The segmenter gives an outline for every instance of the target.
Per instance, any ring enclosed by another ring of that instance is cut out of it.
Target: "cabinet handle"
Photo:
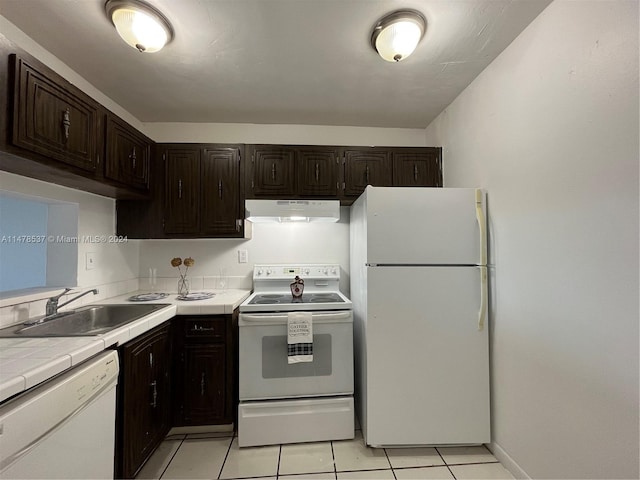
[[[200,382],[201,390],[201,396],[204,396],[205,392],[205,374],[206,373],[202,372],[201,377],[201,384]]]
[[[149,354],[149,366],[152,367],[153,367],[153,354],[151,351]]]
[[[157,404],[157,383],[155,380],[151,383],[152,393],[152,400],[150,404],[153,408],[156,408]]]
[[[180,178],[178,181],[178,198],[181,199],[182,199],[182,181]]]
[[[417,182],[418,178],[418,169],[417,164],[414,164],[413,172],[414,180],[415,181]]]
[[[366,165],[365,170],[365,179],[367,186],[369,183],[369,167],[370,166]]]
[[[272,171],[271,169],[272,176],[272,180],[274,180],[275,182],[276,176],[276,165],[274,162],[272,165]]]
[[[220,180],[219,179],[218,186],[218,190],[219,198],[222,199],[223,191],[222,181]]]
[[[317,162],[315,165],[315,179],[317,183],[319,180],[319,166]]]
[[[191,332],[197,333],[195,332],[202,332],[215,331],[215,327],[201,327],[197,325],[195,325],[191,330]]]
[[[63,112],[62,125],[64,134],[64,138],[66,142],[69,138],[70,128],[71,123],[70,118],[70,111],[68,107],[67,107],[65,111]]]
[[[132,161],[133,168],[135,171],[136,165],[136,150],[134,146],[132,152],[129,157]]]
[[[236,219],[236,231],[239,232],[241,231],[242,225],[243,220],[241,219]]]

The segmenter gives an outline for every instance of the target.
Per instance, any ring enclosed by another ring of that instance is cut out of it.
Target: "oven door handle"
[[[287,320],[287,312],[282,313],[268,314],[264,314],[240,313],[238,324],[239,326],[248,325],[255,325],[282,324],[286,324]],[[342,311],[340,312],[324,313],[318,312],[314,312],[312,316],[312,322],[325,323],[348,322],[352,322],[352,311]]]

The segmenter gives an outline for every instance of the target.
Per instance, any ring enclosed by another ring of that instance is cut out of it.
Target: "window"
[[[8,192],[0,190],[0,292],[8,292],[33,288],[50,287],[73,286],[77,284],[77,261],[78,205]]]

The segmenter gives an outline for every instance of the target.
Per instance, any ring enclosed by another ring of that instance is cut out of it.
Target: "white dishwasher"
[[[31,478],[80,478],[91,479],[114,478],[114,464],[116,389],[118,373],[118,356],[114,350],[102,354],[8,401],[0,407],[0,478]]]

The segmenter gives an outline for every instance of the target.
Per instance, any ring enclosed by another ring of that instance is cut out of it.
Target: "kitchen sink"
[[[169,304],[124,305],[115,304],[111,305],[93,305],[82,307],[73,311],[63,312],[47,317],[32,320],[26,323],[0,329],[0,337],[53,337],[86,336],[100,335],[168,306]]]

